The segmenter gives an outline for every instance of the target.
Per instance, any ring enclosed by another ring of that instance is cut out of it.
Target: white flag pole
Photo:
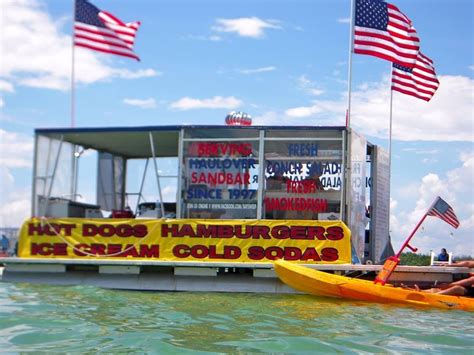
[[[388,210],[388,223],[389,237],[390,235],[390,215],[391,211],[390,207],[391,201],[391,180],[392,172],[391,174],[392,168],[392,131],[393,119],[392,121],[393,115],[393,91],[391,86],[393,78],[393,65],[394,64],[390,63],[390,71],[391,73],[389,86],[390,88],[390,94],[389,129],[389,141],[388,146],[389,164],[388,168],[389,172],[389,180],[388,193],[389,197]]]
[[[354,4],[355,0],[351,0],[350,23],[350,31],[349,52],[348,75],[348,101],[346,115],[346,127],[350,129],[351,109],[351,93],[352,71],[352,58],[353,52],[354,30]]]
[[[389,86],[390,84],[390,103],[389,124],[389,142],[388,146],[389,160],[389,169],[391,169],[391,165],[392,157],[391,159],[392,151],[392,128],[393,122],[392,118],[393,114],[393,91],[391,87],[393,78],[393,67],[392,69],[393,64],[391,62],[391,76]]]
[[[72,30],[72,51],[71,74],[71,109],[70,118],[71,122],[70,123],[72,128],[76,127],[75,126],[75,43],[74,45],[75,37],[75,28],[76,6],[76,2],[77,1],[73,0],[73,7]]]

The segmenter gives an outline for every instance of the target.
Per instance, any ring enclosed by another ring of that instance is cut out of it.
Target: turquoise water
[[[167,293],[106,290],[88,286],[63,287],[38,285],[0,283],[0,353],[34,352],[115,353],[260,353],[425,353],[470,354],[474,353],[474,315],[469,312],[428,310],[338,301],[302,295],[283,295],[200,293]]]

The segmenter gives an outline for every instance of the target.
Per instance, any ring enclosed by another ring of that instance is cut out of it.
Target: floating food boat
[[[371,281],[346,277],[332,274],[320,271],[307,267],[281,260],[277,260],[274,264],[275,271],[280,279],[289,286],[305,293],[317,296],[343,298],[347,299],[381,303],[385,303],[404,304],[416,306],[429,307],[470,311],[474,311],[474,299],[466,297],[443,295],[412,290],[386,285],[375,284]]]

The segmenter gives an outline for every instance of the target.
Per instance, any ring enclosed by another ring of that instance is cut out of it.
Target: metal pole
[[[74,0],[73,3],[73,8],[72,31],[72,52],[71,75],[71,127],[74,128],[75,126],[75,43],[74,45],[75,37],[75,28],[76,6],[76,1]]]
[[[160,180],[157,163],[156,160],[155,150],[152,132],[149,132],[149,137],[151,148],[153,159],[155,171],[155,175],[156,175],[158,189],[160,200],[161,209],[162,217],[166,216],[165,215],[165,211],[163,202],[162,193],[160,182]]]
[[[176,218],[182,218],[183,209],[182,211],[183,203],[182,191],[183,189],[183,169],[186,169],[186,162],[184,158],[184,130],[182,127],[179,132],[178,153],[178,178],[177,185],[176,208]]]
[[[259,169],[257,195],[257,219],[262,219],[263,203],[263,186],[265,182],[265,158],[264,154],[265,144],[265,131],[260,129],[259,136]]]
[[[397,258],[399,258],[403,250],[407,247],[413,251],[414,252],[418,251],[417,250],[416,248],[410,246],[409,243],[412,238],[416,232],[427,216],[427,213],[425,213],[421,220],[418,223],[407,239],[402,246],[396,255]]]
[[[33,163],[34,161],[33,170],[33,174],[32,195],[31,216],[31,217],[35,216],[37,211],[36,209],[37,209],[38,200],[36,195],[37,191],[37,185],[38,153],[38,140],[39,138],[37,134],[35,134],[34,145],[34,154]]]
[[[340,199],[340,220],[344,221],[345,223],[349,221],[346,220],[346,212],[345,205],[346,201],[345,194],[344,192],[349,185],[348,181],[346,184],[346,156],[347,158],[346,149],[346,138],[347,140],[346,130],[342,131],[341,164],[341,176]]]
[[[55,177],[60,156],[62,148],[63,140],[63,136],[61,135],[60,141],[56,158],[52,173],[51,180],[46,198],[46,203],[45,207],[44,216],[46,216],[48,212],[49,206],[49,201],[51,194]]]
[[[136,206],[135,213],[136,214],[138,213],[138,209],[139,205],[142,195],[142,193],[146,176],[149,160],[147,157],[145,166],[141,183],[139,192]]]
[[[400,249],[396,255],[397,258],[399,258],[404,248],[407,247],[414,252],[416,252],[418,248],[411,247],[409,244],[410,240],[411,240],[415,233],[421,225],[428,215],[429,212],[433,207],[436,203],[438,201],[439,197],[437,197],[430,206],[427,211],[411,233]]]
[[[388,210],[388,222],[389,238],[390,236],[390,210],[391,188],[391,182],[392,160],[392,127],[393,119],[392,121],[393,107],[393,91],[390,86],[390,108],[389,125],[389,144],[388,148],[389,162],[389,167],[388,165],[389,173],[389,180],[388,193],[389,197]],[[391,76],[390,85],[391,85],[392,80],[393,70],[391,70]]]
[[[352,71],[352,60],[353,48],[354,26],[354,0],[351,0],[350,27],[350,35],[349,52],[348,75],[348,101],[346,115],[346,127],[348,128],[350,127],[351,111],[351,93]]]

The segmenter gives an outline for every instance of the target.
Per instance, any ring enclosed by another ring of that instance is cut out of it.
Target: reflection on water
[[[165,293],[107,290],[87,286],[65,287],[0,283],[0,349],[9,352],[33,351],[126,352],[194,353],[199,352],[309,352],[378,353],[382,352],[459,353],[471,354],[474,347],[474,320],[471,313],[456,311],[424,310],[318,298],[302,295],[284,295],[220,293]]]

